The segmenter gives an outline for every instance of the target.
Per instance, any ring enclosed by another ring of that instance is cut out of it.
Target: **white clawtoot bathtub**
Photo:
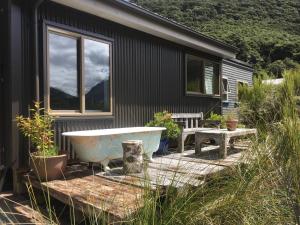
[[[131,127],[129,128],[116,128],[112,129],[90,130],[82,131],[66,132],[61,134],[64,136],[68,136],[75,151],[79,159],[86,162],[98,162],[102,164],[105,170],[109,169],[108,164],[110,160],[122,158],[123,156],[122,142],[129,140],[142,140],[143,142],[144,152],[151,161],[153,152],[157,151],[160,141],[162,131],[167,128],[161,127]]]

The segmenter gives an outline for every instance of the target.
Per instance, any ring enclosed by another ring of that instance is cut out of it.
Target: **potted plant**
[[[225,123],[225,119],[224,116],[211,112],[210,115],[207,120],[213,124],[208,126],[209,127],[214,127],[218,126],[220,128],[224,128],[226,127]]]
[[[30,110],[30,116],[28,117],[19,116],[16,118],[18,126],[21,132],[25,137],[29,138],[34,148],[35,148],[33,153],[30,153],[30,166],[33,171],[38,178],[43,181],[56,179],[62,176],[62,174],[66,167],[67,161],[67,154],[59,154],[56,146],[53,141],[54,132],[52,128],[53,118],[42,109],[39,102],[34,102],[34,108]]]
[[[238,123],[238,117],[236,112],[232,111],[230,112],[227,114],[226,114],[225,118],[226,126],[228,131],[235,131],[237,127]]]
[[[164,127],[167,129],[162,132],[162,134],[159,149],[158,148],[157,154],[163,154],[167,153],[168,148],[170,139],[176,139],[180,133],[180,129],[178,125],[172,118],[172,114],[166,111],[162,111],[164,112],[159,112],[154,114],[154,120],[153,120],[146,124],[146,126],[151,127]]]

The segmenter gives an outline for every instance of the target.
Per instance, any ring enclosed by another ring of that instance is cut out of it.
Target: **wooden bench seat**
[[[178,146],[177,148],[177,152],[183,152],[184,150],[184,144],[186,139],[189,135],[193,135],[198,131],[206,130],[208,129],[212,129],[215,127],[219,126],[220,122],[219,121],[205,120],[204,121],[203,113],[201,112],[199,113],[173,113],[172,115],[172,119],[179,125],[181,132],[177,139]],[[209,126],[210,127],[205,127],[205,126]]]

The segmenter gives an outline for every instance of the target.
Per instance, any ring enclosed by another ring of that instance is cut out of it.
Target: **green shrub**
[[[206,119],[214,121],[220,121],[221,125],[221,128],[225,128],[226,126],[224,117],[221,115],[211,112],[209,117]]]
[[[16,117],[18,127],[25,137],[29,138],[36,150],[35,154],[41,156],[53,156],[59,154],[54,144],[53,140],[54,132],[52,128],[53,118],[45,112],[43,108],[41,108],[39,102],[34,102],[34,108],[30,110],[31,116],[27,117],[19,116]]]
[[[275,156],[276,161],[277,165],[281,172],[281,178],[285,186],[286,190],[291,203],[291,207],[294,212],[295,220],[299,225],[300,221],[300,185],[299,187],[300,179],[300,122],[299,118],[291,116],[286,116],[283,121],[279,124],[274,136],[274,142],[276,147]]]
[[[240,94],[240,106],[239,110],[241,122],[250,127],[257,128],[261,131],[268,130],[269,126],[275,122],[279,122],[282,118],[282,114],[280,112],[280,105],[279,92],[280,86],[269,84],[263,83],[261,78],[255,78],[254,82],[252,87],[248,87],[244,86],[239,88]]]
[[[300,69],[284,71],[284,82],[278,85],[270,84],[263,83],[261,77],[254,79],[254,83],[252,87],[240,87],[239,90],[241,93],[240,115],[242,122],[248,126],[257,128],[261,131],[269,130],[274,123],[279,122],[283,119],[284,115],[285,106],[287,101],[291,104],[296,105],[295,100],[293,100],[295,95],[300,95]],[[291,84],[287,84],[288,81]]]
[[[166,129],[166,130],[162,132],[162,139],[168,138],[169,139],[173,139],[177,138],[180,133],[180,129],[177,123],[176,124],[172,118],[172,114],[166,111],[162,111],[164,112],[159,112],[154,114],[154,120],[153,120],[146,124],[146,126],[151,127],[165,127]]]

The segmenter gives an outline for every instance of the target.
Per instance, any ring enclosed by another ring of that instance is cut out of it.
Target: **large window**
[[[48,109],[50,113],[65,114],[111,114],[111,43],[100,39],[96,39],[91,37],[59,30],[52,28],[48,28],[48,36],[47,43],[48,55],[47,59],[48,73],[47,95],[46,96]]]
[[[187,94],[195,94],[202,95],[200,94],[209,95],[213,95],[220,96],[220,69],[219,64],[209,61],[203,59],[196,56],[190,55],[186,55],[186,90]]]

